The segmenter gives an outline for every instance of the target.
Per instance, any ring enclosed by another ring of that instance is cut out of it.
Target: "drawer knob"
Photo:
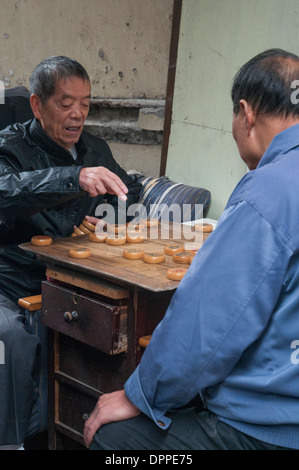
[[[70,312],[69,313],[68,311],[64,313],[64,319],[67,323],[71,323],[71,322],[79,320],[78,319],[78,313],[76,311]]]

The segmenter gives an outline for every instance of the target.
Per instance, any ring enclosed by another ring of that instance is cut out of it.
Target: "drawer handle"
[[[78,313],[76,311],[70,312],[69,313],[68,311],[64,313],[64,319],[67,323],[71,323],[71,322],[79,320],[78,319]]]

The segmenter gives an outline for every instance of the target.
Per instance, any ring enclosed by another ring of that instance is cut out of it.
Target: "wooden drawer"
[[[57,332],[55,334],[55,380],[61,381],[61,377],[68,377],[73,378],[76,383],[79,382],[89,389],[98,391],[98,395],[101,393],[108,393],[122,388],[125,382],[133,371],[135,367],[130,365],[128,359],[129,353],[122,354],[108,355],[100,350],[89,346],[75,339]]]
[[[76,339],[105,353],[110,354],[118,354],[127,350],[127,305],[113,305],[94,298],[79,294],[75,290],[57,285],[52,282],[44,281],[42,287],[43,323],[54,330]]]
[[[86,420],[93,410],[95,406],[100,393],[89,393],[89,391],[85,392],[84,387],[80,382],[72,381],[65,378],[61,377],[56,387],[57,395],[57,402],[55,424],[56,429],[61,433],[68,435],[78,442],[82,444],[84,443],[83,438],[84,425]]]

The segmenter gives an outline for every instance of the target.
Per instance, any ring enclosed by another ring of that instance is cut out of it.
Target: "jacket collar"
[[[74,163],[71,153],[67,150],[58,144],[45,133],[41,126],[35,117],[30,124],[30,133],[32,138],[38,146],[55,158],[55,160],[58,160],[64,163],[64,165],[69,165]],[[84,151],[85,147],[80,136],[79,143],[75,145],[78,153],[78,158],[83,151]],[[79,160],[79,158],[76,159]]]

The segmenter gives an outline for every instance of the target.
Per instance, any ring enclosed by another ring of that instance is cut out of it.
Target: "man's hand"
[[[90,194],[90,196],[94,197],[100,194],[105,194],[107,193],[115,195],[124,200],[128,199],[127,198],[128,188],[116,174],[104,167],[87,167],[80,170],[79,180],[79,184],[82,189]]]
[[[126,396],[124,390],[120,390],[112,393],[101,395],[91,415],[85,423],[84,432],[84,440],[86,447],[89,447],[96,432],[102,425],[112,422],[119,421],[135,417],[139,415],[140,411]]]

